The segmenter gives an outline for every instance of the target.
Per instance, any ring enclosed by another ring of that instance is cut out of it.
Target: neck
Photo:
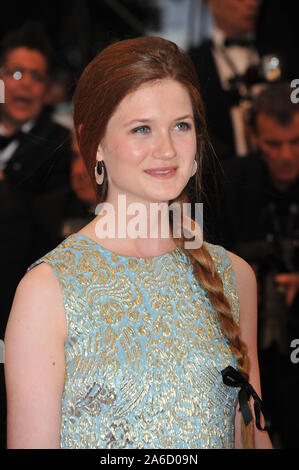
[[[175,243],[171,236],[171,231],[169,221],[168,203],[159,203],[133,202],[129,203],[125,195],[118,195],[117,200],[112,202],[109,198],[99,207],[100,211],[95,219],[93,223],[95,235],[99,239],[103,240],[103,246],[120,253],[138,256],[152,256],[170,251],[175,248]]]

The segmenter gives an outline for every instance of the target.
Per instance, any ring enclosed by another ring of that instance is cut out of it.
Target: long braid
[[[230,348],[237,361],[237,366],[240,372],[244,373],[247,379],[249,374],[249,358],[247,352],[247,347],[241,338],[240,327],[234,319],[232,313],[230,304],[225,295],[222,279],[217,271],[213,260],[204,242],[199,249],[187,249],[194,271],[194,276],[207,293],[221,326],[224,334],[228,338]],[[242,442],[244,448],[250,449],[254,448],[253,421],[246,426],[242,418],[241,431]],[[190,240],[186,239],[184,235],[184,229],[181,232],[181,238],[173,238],[178,246],[184,247],[185,242]],[[191,219],[191,225],[195,226],[195,222]],[[184,220],[182,216],[182,227],[184,228]],[[173,225],[172,216],[170,220]]]

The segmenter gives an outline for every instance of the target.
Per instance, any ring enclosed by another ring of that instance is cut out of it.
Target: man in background
[[[292,103],[290,97],[293,90],[288,83],[282,82],[270,85],[259,94],[253,102],[248,121],[250,138],[256,149],[255,153],[243,158],[232,158],[224,163],[224,177],[218,221],[218,243],[242,257],[251,264],[256,273],[259,292],[259,324],[258,332],[262,391],[265,403],[270,412],[273,442],[285,448],[298,448],[299,412],[297,401],[297,394],[299,383],[298,366],[291,361],[291,342],[299,337],[299,149],[299,104]]]
[[[52,63],[52,51],[47,38],[40,26],[33,24],[26,24],[19,30],[10,34],[3,40],[0,58],[0,76],[4,83],[5,97],[4,103],[0,105],[0,174],[1,192],[0,208],[1,225],[6,227],[1,235],[5,238],[6,246],[3,264],[6,270],[11,272],[11,279],[15,278],[15,282],[11,284],[13,290],[27,266],[37,258],[56,246],[59,237],[65,201],[69,190],[71,148],[69,130],[54,122],[43,109],[47,92]],[[13,211],[6,211],[7,206],[14,201],[15,213],[22,213],[22,220],[26,214],[26,224],[21,224],[19,218],[13,217]],[[11,288],[6,290],[5,296],[11,296]]]
[[[41,256],[55,247],[60,240],[61,229],[64,209],[69,191],[70,165],[70,141],[69,130],[54,122],[44,110],[44,104],[47,93],[53,55],[47,37],[40,26],[33,24],[26,24],[20,30],[12,32],[3,40],[0,55],[0,77],[4,84],[4,103],[0,105],[0,220],[1,266],[2,276],[0,294],[1,315],[0,322],[0,339],[3,339],[7,321],[16,287],[29,265]],[[1,420],[1,447],[5,447],[5,394],[3,372],[3,366],[1,363]]]
[[[189,52],[197,71],[207,114],[208,127],[212,143],[218,158],[222,160],[236,156],[245,156],[248,152],[248,142],[245,131],[243,115],[244,109],[247,105],[247,98],[248,88],[240,78],[245,76],[249,68],[258,66],[260,59],[255,43],[255,31],[260,9],[260,0],[207,0],[207,4],[213,16],[214,22],[214,27],[211,38],[204,39],[198,47],[192,48]]]
[[[52,52],[46,36],[38,25],[27,24],[18,31],[12,33],[3,40],[0,58],[0,76],[4,83],[5,95],[5,101],[0,107],[0,179],[7,182],[12,188],[25,194],[35,210],[40,222],[40,228],[47,229],[42,233],[46,236],[45,249],[56,241],[50,219],[51,215],[58,216],[61,205],[56,202],[62,194],[69,183],[70,161],[70,142],[69,131],[52,120],[50,115],[43,111],[51,71],[52,59]],[[46,219],[42,213],[46,206],[48,211]],[[51,206],[55,200],[56,208]]]

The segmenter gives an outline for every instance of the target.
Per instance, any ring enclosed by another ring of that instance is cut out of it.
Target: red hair
[[[90,176],[97,190],[99,202],[104,201],[107,193],[107,182],[100,186],[100,191],[95,182],[94,173],[97,149],[105,134],[107,124],[116,108],[123,98],[145,83],[156,80],[169,79],[175,80],[185,87],[189,94],[193,108],[197,140],[197,156],[198,169],[195,179],[195,187],[201,192],[202,163],[205,153],[205,149],[209,142],[206,125],[204,108],[200,93],[200,89],[196,72],[189,56],[174,43],[165,39],[157,37],[140,37],[115,43],[105,49],[91,61],[84,71],[77,86],[74,97],[74,123],[80,150]],[[205,244],[201,248],[188,250],[194,269],[194,274],[199,283],[204,287],[210,299],[232,352],[236,358],[240,370],[248,376],[249,364],[246,346],[241,339],[239,325],[234,321],[229,302],[224,294],[222,280],[215,268],[213,260]],[[247,427],[243,440],[245,447],[253,447],[252,424]],[[187,186],[177,200],[186,202]],[[180,246],[184,246],[184,239],[174,238],[175,243]]]
[[[185,87],[189,94],[192,103],[196,127],[198,152],[197,159],[198,167],[201,168],[203,149],[207,141],[207,135],[204,108],[199,90],[198,78],[189,56],[174,43],[165,39],[157,37],[138,37],[140,38],[126,40],[112,44],[95,57],[85,69],[78,83],[74,96],[74,124],[77,135],[80,150],[91,178],[94,182],[94,169],[96,162],[96,155],[97,149],[105,133],[107,124],[114,111],[123,98],[134,91],[144,83],[156,80],[167,79],[172,79],[177,81]],[[107,188],[104,183],[99,194],[99,188],[95,186],[99,198],[99,202],[105,200]],[[196,187],[201,187],[198,175]],[[197,175],[201,174],[200,170]]]

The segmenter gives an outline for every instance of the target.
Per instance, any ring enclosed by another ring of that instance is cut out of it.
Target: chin
[[[22,124],[36,117],[38,113],[34,110],[30,109],[31,110],[17,111],[9,113],[11,115],[12,119],[21,124]]]
[[[181,187],[180,189],[168,191],[165,191],[163,195],[161,193],[161,197],[159,197],[159,202],[166,202],[176,200],[182,193],[183,189]]]
[[[11,119],[16,123],[21,126],[31,119],[32,119],[31,115],[27,113],[26,114],[14,113],[16,114],[11,114]]]

